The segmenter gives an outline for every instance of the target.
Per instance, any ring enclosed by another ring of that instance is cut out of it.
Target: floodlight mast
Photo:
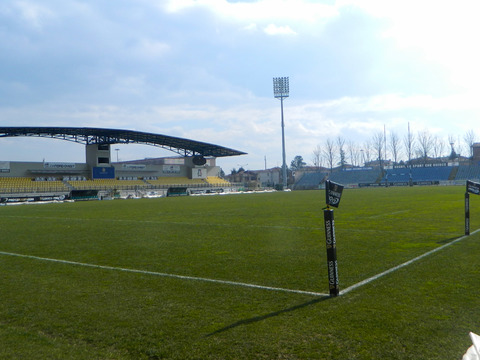
[[[287,167],[286,162],[285,141],[284,124],[283,103],[283,99],[289,97],[289,77],[277,77],[273,79],[273,83],[274,97],[281,100],[281,116],[282,138],[282,155],[283,161],[282,168],[283,184],[283,188],[286,189],[287,187]]]

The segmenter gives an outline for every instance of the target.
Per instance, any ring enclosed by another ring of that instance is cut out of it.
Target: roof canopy
[[[92,144],[127,144],[132,143],[149,145],[163,148],[177,153],[183,156],[191,156],[195,155],[219,157],[242,155],[246,153],[212,144],[186,139],[157,134],[128,130],[97,128],[73,127],[0,127],[0,137],[30,136],[51,138],[65,140],[80,143],[87,145]]]

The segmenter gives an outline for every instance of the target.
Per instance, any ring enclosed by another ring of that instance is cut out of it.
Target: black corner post
[[[480,195],[480,183],[472,182],[474,181],[467,180],[466,184],[465,201],[465,235],[470,235],[470,203],[469,194],[471,193],[476,195]]]
[[[333,210],[328,207],[324,211],[324,219],[325,225],[326,243],[327,259],[328,271],[329,291],[331,297],[339,295],[339,286],[338,269],[336,249],[335,229],[334,218],[334,214]]]
[[[327,208],[324,208],[324,217],[326,240],[327,260],[329,285],[330,297],[339,296],[339,283],[336,247],[334,213],[330,206],[336,207],[338,208],[343,190],[343,185],[337,184],[329,180],[325,181],[326,199]]]
[[[470,207],[469,194],[467,191],[465,194],[465,235],[470,235]]]

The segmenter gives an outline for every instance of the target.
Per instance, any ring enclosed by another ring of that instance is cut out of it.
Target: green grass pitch
[[[480,333],[480,233],[476,233],[420,260],[335,298],[285,291],[281,289],[329,294],[323,219],[324,191],[296,191],[237,195],[84,202],[27,206],[0,206],[0,358],[9,359],[459,359],[470,345],[469,331]],[[345,190],[335,218],[340,286],[341,291],[460,237],[464,234],[464,187],[413,187]],[[471,196],[471,232],[480,228],[480,197]],[[237,282],[279,289],[245,287]],[[183,275],[190,278],[167,277],[159,274]],[[223,280],[231,283],[209,282],[201,279]],[[42,259],[63,260],[76,263],[61,263]],[[85,266],[81,264],[100,265],[104,268]],[[139,270],[144,272],[128,272],[119,269]]]

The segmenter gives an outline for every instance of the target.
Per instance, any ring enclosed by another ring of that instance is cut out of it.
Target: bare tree
[[[360,162],[360,152],[357,145],[351,140],[349,142],[348,140],[347,146],[350,158],[351,164],[354,166],[359,166]]]
[[[384,143],[384,135],[381,131],[376,133],[372,136],[372,144],[377,160],[381,162],[384,154],[383,155]]]
[[[405,150],[408,160],[409,165],[411,165],[411,161],[415,146],[415,142],[416,142],[414,134],[410,132],[410,128],[409,126],[407,136],[406,134],[403,140],[404,140],[404,144]]]
[[[313,150],[312,159],[313,165],[316,167],[321,167],[322,165],[322,150],[320,145],[317,145],[315,149]]]
[[[429,155],[431,152],[433,144],[432,137],[432,136],[426,129],[422,131],[419,131],[418,136],[418,143],[419,147],[418,148],[418,152],[423,159],[424,163],[425,164]]]
[[[466,132],[464,136],[464,141],[466,146],[468,150],[467,149],[470,158],[472,159],[473,157],[473,145],[475,142],[475,138],[476,138],[475,134],[473,130],[470,130]]]
[[[340,136],[332,137],[317,145],[312,154],[313,165],[317,167],[325,167],[332,170],[338,165],[344,166],[348,163],[354,166],[367,166],[374,160],[381,162],[385,161],[387,151],[395,165],[405,160],[406,165],[411,165],[413,159],[417,157],[425,163],[431,158],[440,159],[450,154],[449,160],[457,159],[462,151],[472,156],[472,145],[479,140],[473,130],[467,131],[464,135],[450,134],[448,138],[433,134],[427,129],[421,131],[411,132],[409,125],[407,134],[403,135],[393,132],[386,133],[385,129],[372,134],[370,138],[360,144],[351,139]]]
[[[391,153],[393,157],[394,163],[397,164],[400,153],[400,139],[396,133],[395,132],[391,132],[390,135],[390,141],[389,146]]]
[[[335,144],[331,139],[327,139],[325,143],[325,148],[324,146],[323,153],[325,158],[328,166],[332,172],[335,161]]]
[[[344,148],[345,143],[345,139],[340,136],[338,136],[336,140],[337,147],[339,154],[339,163],[342,169],[343,169],[346,163],[346,154]]]
[[[364,143],[362,151],[363,153],[363,159],[362,159],[364,166],[365,164],[366,163],[370,163],[372,154],[372,149],[371,142],[372,141],[368,140],[364,142]]]
[[[445,143],[443,139],[436,135],[432,137],[432,146],[434,157],[435,158],[437,159],[442,157],[444,153],[445,149]]]

